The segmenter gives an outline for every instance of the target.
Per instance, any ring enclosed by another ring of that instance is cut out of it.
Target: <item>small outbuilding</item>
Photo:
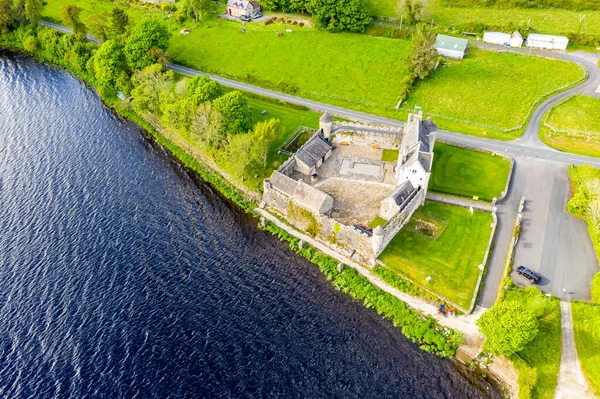
[[[319,167],[330,157],[333,150],[333,147],[319,132],[314,135],[299,149],[295,155],[296,163],[296,171],[311,176],[316,173],[316,169]]]
[[[511,35],[509,43],[510,47],[522,47],[523,43],[523,38],[521,34],[517,31],[516,31]]]
[[[468,39],[459,38],[440,34],[436,37],[435,47],[439,54],[445,57],[462,60],[467,51],[468,47]]]
[[[232,0],[228,0],[227,5],[227,13],[232,16],[236,17],[245,16],[251,17],[262,10],[262,8],[258,2],[254,1]]]
[[[485,32],[482,41],[486,43],[508,46],[510,42],[511,36],[511,35],[506,33],[500,32]]]
[[[527,38],[526,45],[528,47],[544,49],[551,50],[566,50],[569,40],[566,36],[559,36],[539,34],[529,34]]]

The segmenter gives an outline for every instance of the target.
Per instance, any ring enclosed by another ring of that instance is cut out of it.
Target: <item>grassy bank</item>
[[[575,340],[578,354],[582,368],[588,382],[597,396],[600,396],[600,369],[598,366],[600,363],[600,353],[597,348],[600,348],[600,304],[594,304],[583,302],[572,302],[572,311]]]
[[[582,155],[596,157],[600,157],[600,112],[600,99],[596,99],[588,96],[576,95],[552,109],[545,115],[544,120],[540,134],[541,139],[548,145],[559,150]]]
[[[505,187],[510,170],[510,161],[502,157],[483,152],[461,148],[443,143],[437,142],[434,149],[434,157],[429,190],[446,194],[467,197],[479,196],[481,200],[489,201],[500,196]]]
[[[470,306],[480,270],[478,266],[482,261],[490,237],[492,217],[488,212],[475,211],[472,216],[468,209],[439,203],[428,202],[415,213],[408,225],[397,234],[379,258],[391,270],[407,277],[421,285],[445,297],[466,309]]]

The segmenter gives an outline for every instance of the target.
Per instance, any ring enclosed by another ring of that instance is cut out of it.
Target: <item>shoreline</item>
[[[30,57],[44,64],[59,68],[71,74],[88,87],[93,89],[106,107],[111,109],[114,115],[126,122],[133,124],[139,129],[142,136],[154,145],[158,144],[161,148],[167,152],[172,159],[194,178],[206,183],[218,192],[219,196],[238,207],[255,220],[260,215],[255,210],[257,204],[256,199],[252,199],[247,193],[213,168],[203,159],[196,157],[174,142],[165,134],[156,129],[147,119],[133,111],[129,111],[118,109],[119,100],[111,100],[103,98],[98,92],[97,88],[83,76],[72,70],[63,66],[54,64],[18,48],[8,48],[1,46],[0,52]],[[292,242],[282,237],[284,230],[277,226],[258,226],[264,230],[267,230],[278,237],[282,242],[289,242],[291,250],[302,255],[320,268],[329,280],[334,280],[324,269],[323,265],[315,261],[312,252],[310,259],[304,254],[298,253],[304,248],[295,248]],[[430,327],[433,332],[440,321],[423,314],[403,301],[401,303],[422,320],[431,320],[435,323]],[[500,389],[504,388],[495,382],[502,381],[510,386],[510,381],[505,381],[499,376],[495,376],[494,381],[488,381]],[[360,299],[354,296],[350,289],[345,289],[332,281],[335,286],[356,299]],[[436,352],[439,357],[447,357],[463,362],[453,349],[451,356],[441,356]],[[401,329],[404,336],[418,344],[422,350],[429,351],[424,349],[422,344],[409,337],[402,327]],[[335,262],[333,258],[318,251],[317,256],[321,255],[327,259]],[[364,299],[366,307],[373,307],[368,305],[368,301]],[[375,306],[378,313],[383,312]],[[398,300],[398,296],[390,294]],[[425,302],[418,298],[414,300]],[[393,326],[398,326],[395,321]],[[381,286],[375,289],[381,290]],[[354,267],[349,267],[354,271]]]

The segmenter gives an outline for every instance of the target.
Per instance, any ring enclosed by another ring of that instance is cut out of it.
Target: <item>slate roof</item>
[[[333,149],[332,145],[318,134],[317,134],[310,138],[308,142],[303,145],[296,153],[296,158],[308,166],[311,167],[315,166],[327,153]]]
[[[394,190],[390,195],[398,206],[402,205],[409,197],[412,192],[414,191],[414,187],[410,181],[405,181]]]
[[[406,153],[406,159],[400,166],[410,165],[419,160],[425,171],[430,172],[432,160],[430,134],[436,132],[439,128],[428,118],[425,120],[414,120],[405,124],[400,153]]]
[[[259,3],[255,1],[235,0],[228,0],[227,2],[227,6],[229,7],[240,8],[245,10],[249,8],[250,4],[253,8],[261,7]]]
[[[320,122],[327,123],[331,123],[333,120],[330,114],[326,111],[320,118]]]
[[[326,209],[328,204],[333,204],[333,197],[301,181],[297,181],[275,170],[270,178],[270,181],[272,187],[286,194],[300,204],[315,212],[322,213],[328,209]]]
[[[435,48],[439,48],[448,50],[465,51],[468,45],[468,40],[466,39],[460,38],[439,34],[438,33],[435,44]]]

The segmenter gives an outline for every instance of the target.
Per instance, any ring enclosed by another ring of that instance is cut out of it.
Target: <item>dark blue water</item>
[[[65,72],[36,63],[30,59],[0,53],[0,398],[225,398],[229,397],[454,398],[499,397],[487,384],[476,377],[472,385],[462,368],[419,351],[385,320],[332,288],[315,266],[294,255],[276,239],[256,228],[256,222],[235,209],[204,185],[193,180],[159,149],[145,140],[138,129],[116,118],[89,89]]]

